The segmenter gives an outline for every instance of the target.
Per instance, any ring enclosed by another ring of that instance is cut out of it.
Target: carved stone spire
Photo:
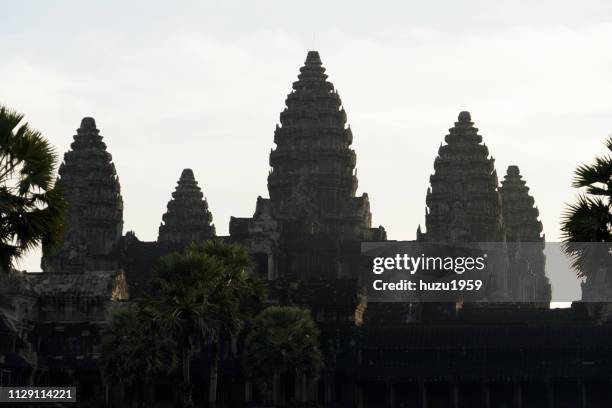
[[[68,205],[63,241],[59,248],[50,254],[45,254],[42,263],[43,270],[47,272],[77,272],[97,270],[109,270],[117,267],[116,246],[122,234],[123,222],[123,203],[120,191],[120,185],[111,156],[108,152],[93,118],[87,116],[82,121],[69,151],[64,154],[64,161],[60,167],[57,184],[62,190]]]
[[[498,181],[493,158],[489,158],[488,148],[482,144],[482,137],[474,126],[469,112],[464,111],[459,114],[458,120],[445,138],[447,144],[440,146],[438,154],[434,162],[434,173],[430,178],[431,187],[427,193],[426,202],[429,210],[426,215],[426,232],[422,239],[434,242],[499,242],[505,239],[504,233],[501,200],[498,190]]]
[[[543,241],[542,232],[543,228],[542,224],[538,219],[539,213],[538,209],[534,205],[534,199],[529,193],[529,187],[526,186],[526,182],[522,179],[518,166],[509,166],[501,187],[500,191],[503,203],[503,213],[506,230],[507,241],[538,242]]]
[[[539,211],[534,205],[534,199],[529,193],[529,188],[523,180],[518,167],[513,165],[508,168],[500,189],[503,205],[503,213],[507,239],[509,243],[512,277],[511,284],[515,293],[525,301],[533,300],[538,302],[542,302],[544,307],[548,307],[548,303],[551,298],[551,286],[545,272],[544,238],[542,234],[543,226],[538,219]]]
[[[172,195],[172,199],[168,202],[167,211],[162,218],[163,222],[159,228],[158,242],[162,242],[180,245],[185,245],[195,241],[203,241],[215,236],[215,227],[211,224],[212,220],[212,215],[208,208],[208,204],[197,182],[191,169],[184,169],[181,175],[176,188]]]
[[[286,108],[280,113],[280,125],[276,126],[274,137],[276,148],[271,151],[269,164],[272,168],[268,177],[269,199],[258,198],[256,211],[252,218],[232,218],[230,222],[230,236],[246,245],[257,260],[260,273],[269,278],[302,279],[347,277],[359,269],[338,256],[344,248],[358,248],[344,244],[362,241],[378,241],[386,239],[385,228],[371,228],[372,220],[368,195],[355,196],[357,185],[355,152],[350,148],[353,137],[339,95],[327,78],[318,52],[310,51],[286,101]]]
[[[346,114],[342,106],[341,100],[332,83],[328,82],[318,52],[310,51],[291,92],[287,97],[285,110],[280,115],[281,126],[276,128],[274,139],[277,148],[270,153],[270,164],[273,170],[268,179],[268,186],[271,200],[275,206],[281,207],[283,202],[293,195],[293,191],[302,179],[313,188],[314,200],[320,205],[336,212],[348,198],[354,197],[357,186],[357,180],[354,174],[356,159],[354,151],[349,147],[352,142],[352,134],[350,129],[346,127]]]
[[[328,81],[318,51],[310,51],[291,92],[286,98],[286,107],[280,116],[281,125],[276,128],[274,140],[277,146],[270,154],[270,163],[272,170],[268,178],[268,187],[272,206],[278,219],[301,219],[300,223],[310,231],[333,233],[345,228],[353,233],[370,228],[371,218],[367,196],[355,197],[357,185],[355,152],[350,148],[353,137],[350,127],[345,126],[347,118],[340,98],[332,83]],[[305,226],[310,223],[317,227]]]

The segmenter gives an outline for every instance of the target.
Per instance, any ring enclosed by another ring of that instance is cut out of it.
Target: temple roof
[[[191,169],[184,169],[182,172],[176,188],[172,195],[172,199],[168,202],[167,211],[162,217],[163,223],[159,226],[158,242],[181,243],[187,244],[194,241],[200,241],[208,239],[215,236],[215,227],[211,224],[212,220],[212,215],[208,208],[208,204],[199,186]]]
[[[305,66],[321,66],[322,62],[318,51],[308,51],[307,57],[305,62]]]
[[[85,273],[36,273],[28,274],[28,278],[32,283],[36,293],[42,296],[78,296],[101,297],[111,300],[118,281],[124,272],[113,270],[111,271],[89,271]]]

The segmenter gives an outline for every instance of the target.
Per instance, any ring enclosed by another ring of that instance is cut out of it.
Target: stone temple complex
[[[298,378],[286,378],[283,388],[288,399],[325,407],[510,408],[530,407],[607,408],[612,400],[612,323],[596,315],[580,301],[568,309],[549,309],[541,299],[550,300],[551,288],[544,271],[542,226],[536,204],[517,166],[510,166],[500,185],[493,160],[468,112],[461,112],[438,151],[425,200],[426,206],[425,229],[417,228],[417,243],[503,243],[510,253],[495,275],[496,286],[523,300],[479,305],[394,303],[388,304],[368,302],[360,274],[364,266],[360,243],[387,241],[384,227],[373,227],[368,194],[357,195],[356,154],[351,148],[353,135],[339,95],[327,78],[319,53],[311,50],[287,99],[274,134],[275,147],[269,155],[268,198],[258,197],[252,218],[231,217],[227,239],[245,245],[255,261],[255,272],[268,281],[270,303],[303,305],[309,307],[320,329],[325,366],[318,380],[310,382],[306,392],[297,391]],[[100,333],[108,309],[116,302],[130,302],[146,291],[158,256],[183,249],[189,243],[217,236],[206,198],[191,169],[184,169],[162,217],[157,241],[141,241],[134,232],[123,233],[123,207],[118,176],[93,118],[84,118],[60,169],[58,182],[63,188],[70,207],[62,246],[42,258],[43,273],[20,273],[0,286],[0,385],[77,385],[81,406],[127,406],[123,393],[103,383],[98,366]],[[218,398],[220,407],[264,407],[265,399],[241,370],[240,342],[227,340],[221,352]],[[169,406],[178,394],[171,380],[149,391],[159,406]],[[193,384],[204,384],[208,379],[206,348],[194,355]],[[197,387],[196,404],[207,400],[205,387]]]
[[[258,198],[253,218],[231,218],[230,234],[247,245],[253,254],[264,263],[269,278],[307,279],[318,278],[335,279],[351,275],[345,259],[337,257],[347,245],[363,241],[384,240],[386,235],[382,227],[372,228],[369,200],[367,194],[357,197],[356,154],[350,147],[353,136],[350,127],[346,126],[347,116],[337,92],[327,78],[318,52],[310,51],[291,92],[286,98],[286,107],[280,116],[281,125],[276,127],[274,138],[277,148],[270,153],[270,164],[272,168],[268,177],[269,199]]]

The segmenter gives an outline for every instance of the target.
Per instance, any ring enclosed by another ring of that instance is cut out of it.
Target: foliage
[[[30,128],[27,123],[20,125],[24,116],[0,105],[0,271],[9,271],[13,265],[14,261],[39,244],[43,245],[43,250],[51,249],[59,243],[62,233],[65,204],[59,190],[54,185],[54,173],[57,163],[57,156],[47,140],[37,131]]]
[[[609,154],[604,156],[596,157],[592,164],[583,164],[576,169],[575,176],[572,186],[584,190],[579,195],[576,202],[568,206],[562,216],[562,229],[564,245],[564,250],[571,258],[573,267],[579,276],[587,276],[603,265],[610,264],[610,245],[592,244],[586,243],[593,243],[612,242],[612,155],[612,136],[605,143]]]
[[[323,366],[323,361],[319,346],[319,331],[308,309],[292,306],[272,306],[267,308],[254,319],[252,328],[247,336],[245,343],[244,367],[246,371],[259,384],[265,388],[272,382],[275,374],[305,374],[311,377],[316,377]]]
[[[190,357],[192,348],[196,342],[211,343],[216,347],[222,335],[237,335],[243,327],[245,319],[249,317],[264,297],[263,283],[251,275],[248,270],[251,266],[251,259],[243,247],[218,240],[212,240],[205,243],[192,244],[182,253],[174,253],[161,257],[156,267],[153,285],[153,295],[144,302],[145,308],[155,322],[167,335],[173,339],[177,347],[176,353],[181,363],[184,388],[189,394],[190,374]],[[213,355],[214,374],[218,355]],[[216,394],[216,379],[212,387]]]
[[[250,256],[243,246],[233,243],[227,243],[216,238],[202,243],[193,243],[187,251],[201,252],[220,263],[223,267],[225,286],[217,291],[222,318],[217,329],[220,334],[236,335],[243,327],[245,320],[253,316],[260,307],[266,293],[264,282],[250,272],[254,265]],[[221,300],[230,300],[230,302],[225,301]]]
[[[162,335],[157,327],[152,322],[151,316],[136,304],[129,305],[119,305],[111,311],[107,324],[102,331],[101,354],[101,367],[104,378],[111,383],[120,382],[129,387],[135,386],[142,382],[146,382],[156,375],[172,371],[176,364],[173,352],[175,345],[172,339]]]

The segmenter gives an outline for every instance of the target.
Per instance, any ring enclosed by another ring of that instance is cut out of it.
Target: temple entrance
[[[482,405],[483,397],[483,385],[478,382],[459,383],[459,408],[469,408],[478,407]]]
[[[419,388],[418,383],[414,382],[399,382],[401,383],[396,383],[394,387],[397,406],[403,408],[418,408],[421,406],[420,403]]]
[[[451,387],[449,383],[434,382],[427,384],[427,408],[446,408],[450,407],[452,402],[451,395]]]
[[[387,390],[386,383],[382,381],[377,381],[375,382],[370,382],[364,385],[364,406],[368,408],[387,408]]]
[[[513,384],[508,382],[492,382],[490,385],[490,404],[491,408],[509,408],[513,407]]]

